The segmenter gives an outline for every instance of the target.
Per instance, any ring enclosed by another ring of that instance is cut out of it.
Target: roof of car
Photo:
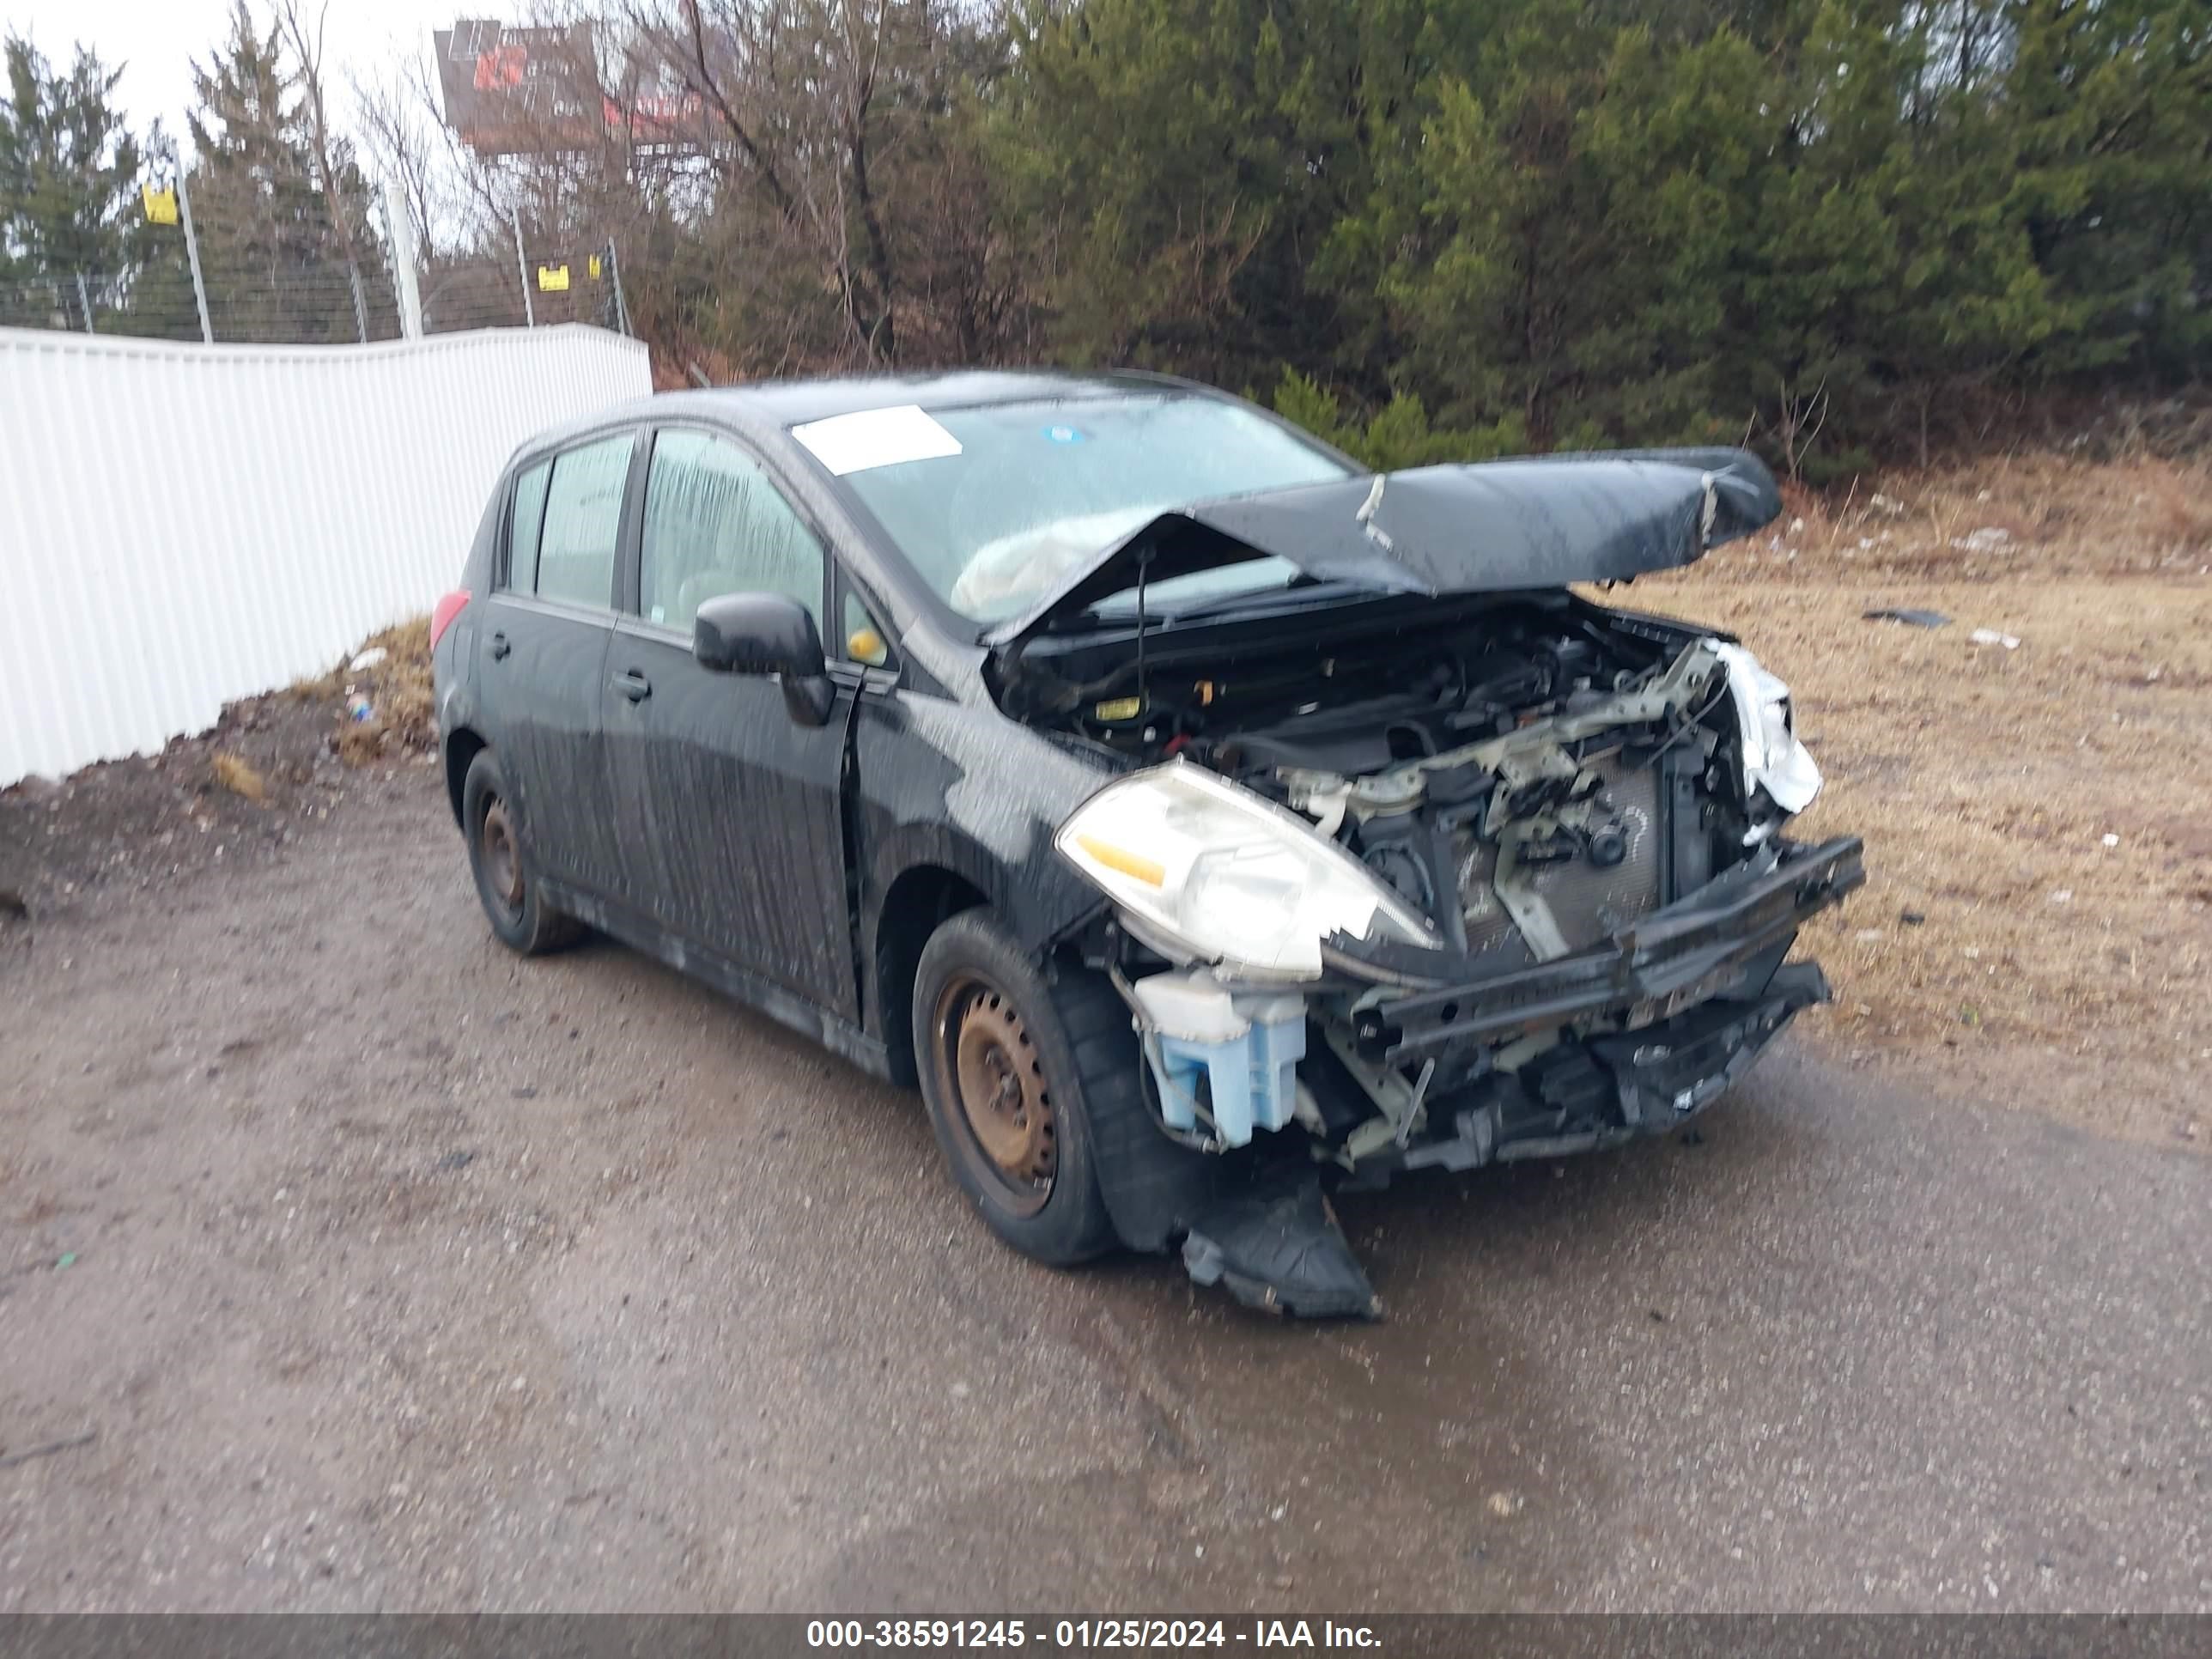
[[[671,395],[667,403],[737,401],[750,413],[789,425],[867,410],[908,404],[932,410],[1038,398],[1099,397],[1188,385],[1167,376],[1130,371],[1089,373],[1039,369],[1036,370],[975,370],[763,382]]]
[[[1171,376],[1131,370],[1098,372],[1028,369],[1024,370],[970,370],[763,381],[719,387],[666,392],[594,414],[532,440],[526,449],[616,422],[641,417],[719,416],[747,427],[779,428],[862,410],[910,404],[936,410],[1038,398],[1070,399],[1107,397],[1171,388],[1219,395],[1209,388]]]

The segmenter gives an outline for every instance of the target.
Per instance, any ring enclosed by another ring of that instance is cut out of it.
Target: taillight
[[[471,595],[467,590],[449,593],[439,600],[433,612],[430,628],[430,646],[434,651],[442,635],[453,622],[471,602]]]

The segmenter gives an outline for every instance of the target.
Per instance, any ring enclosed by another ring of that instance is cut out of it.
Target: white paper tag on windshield
[[[842,415],[793,427],[791,434],[837,477],[872,468],[961,454],[963,447],[952,434],[918,405],[908,404]]]

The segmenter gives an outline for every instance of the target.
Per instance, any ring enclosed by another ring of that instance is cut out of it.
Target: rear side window
[[[509,523],[507,586],[516,592],[535,592],[537,584],[539,544],[551,462],[542,462],[526,471],[518,477]]]
[[[634,443],[632,434],[625,434],[565,452],[554,459],[545,498],[534,590],[543,599],[601,609],[611,609],[617,547],[626,480]]]
[[[648,621],[690,632],[698,605],[709,598],[740,592],[770,592],[794,599],[822,625],[825,565],[821,544],[756,462],[732,445],[696,431],[666,430],[655,438],[647,489],[640,570],[640,611]]]

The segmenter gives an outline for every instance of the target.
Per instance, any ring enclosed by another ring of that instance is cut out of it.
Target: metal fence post
[[[613,286],[617,319],[622,332],[625,337],[631,337],[633,333],[622,283],[618,258],[614,240],[611,238],[606,245],[610,275]]]
[[[391,250],[392,269],[398,296],[403,337],[410,339],[420,338],[423,332],[422,307],[416,267],[416,248],[414,241],[412,220],[407,212],[397,179],[387,179],[385,185],[384,208],[387,243]]]
[[[85,331],[88,335],[94,332],[88,288],[83,274],[80,271],[75,276],[81,307],[83,313]]]
[[[183,228],[204,343],[214,343],[208,303],[195,231],[185,167],[173,148],[170,153],[177,168],[177,185]]]
[[[362,282],[357,261],[348,259],[348,269],[359,343],[365,344],[369,343],[368,327]]]
[[[511,210],[511,222],[513,226],[518,264],[518,272],[521,284],[526,312],[526,326],[534,328],[534,308],[531,294],[530,276],[525,252],[518,210]]]

